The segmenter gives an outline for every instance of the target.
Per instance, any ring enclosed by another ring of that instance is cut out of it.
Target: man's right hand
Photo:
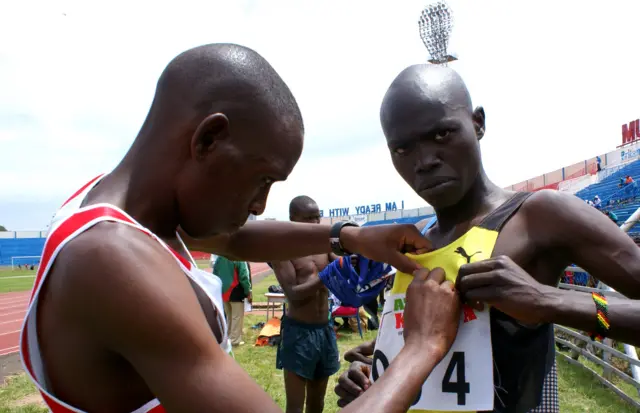
[[[358,397],[372,385],[369,379],[371,366],[355,360],[350,366],[348,370],[341,375],[335,388],[335,392],[339,398],[337,405],[342,408]]]

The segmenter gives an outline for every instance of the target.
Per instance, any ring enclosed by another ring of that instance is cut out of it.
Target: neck
[[[158,159],[172,159],[172,157],[160,157],[158,151],[150,148],[140,148],[134,144],[122,161],[111,173],[107,175],[96,189],[98,189],[97,199],[91,202],[109,202],[121,208],[142,225],[163,239],[170,239],[175,238],[176,230],[179,225],[176,201],[172,185],[178,172]]]
[[[458,224],[467,223],[477,217],[486,215],[502,202],[505,192],[491,181],[489,179],[482,168],[480,173],[470,188],[461,200],[454,205],[436,210],[438,225],[442,233],[454,229]]]

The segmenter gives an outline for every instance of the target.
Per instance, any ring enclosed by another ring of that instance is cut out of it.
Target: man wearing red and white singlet
[[[331,252],[360,254],[390,264],[405,272],[417,270],[415,281],[408,290],[405,314],[405,347],[374,388],[343,411],[406,412],[427,376],[444,356],[456,336],[460,302],[441,272],[420,270],[402,252],[428,250],[429,244],[413,226],[379,226],[368,228],[339,224],[331,226],[262,221],[245,223],[249,214],[262,214],[272,182],[286,180],[302,152],[303,123],[295,98],[275,71],[258,53],[238,45],[218,44],[193,48],[175,58],[162,73],[150,111],[130,150],[114,170],[89,182],[68,200],[53,218],[21,336],[21,351],[25,368],[53,413],[72,412],[194,412],[280,412],[278,407],[229,355],[218,279],[198,270],[187,249],[253,262],[278,261]]]

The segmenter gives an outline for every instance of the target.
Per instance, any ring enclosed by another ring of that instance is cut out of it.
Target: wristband
[[[346,226],[359,227],[356,223],[349,221],[342,221],[336,223],[332,225],[330,232],[330,243],[331,249],[333,253],[339,256],[351,255],[353,254],[342,247],[340,240],[340,234],[342,229]]]
[[[602,339],[606,337],[610,327],[610,324],[608,314],[608,303],[607,299],[604,295],[594,292],[593,291],[592,296],[593,300],[596,306],[596,318],[597,322],[595,332],[591,334],[591,339],[594,340],[598,339]]]

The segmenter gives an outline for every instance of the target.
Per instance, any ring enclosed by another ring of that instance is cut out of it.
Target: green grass
[[[268,292],[268,287],[271,285],[278,285],[278,282],[274,274],[272,273],[259,282],[253,285],[252,289],[253,293],[253,298],[254,302],[266,302],[266,297],[263,295]]]
[[[27,291],[31,289],[35,280],[36,271],[26,270],[11,270],[11,268],[2,267],[4,268],[0,268],[0,293]]]
[[[558,358],[559,386],[562,413],[632,413],[636,411],[603,386],[588,373]],[[275,359],[276,349],[272,347],[253,347],[259,331],[250,328],[265,318],[261,316],[249,315],[245,319],[245,345],[234,350],[236,360],[257,382],[271,397],[276,403],[284,409],[286,400],[282,372],[275,369]],[[24,374],[10,377],[0,389],[0,413],[43,413],[48,411],[37,404],[35,387],[29,382]],[[333,413],[338,412],[337,397],[333,391],[339,374],[330,378],[325,401],[325,413]],[[347,332],[340,332],[338,343],[342,355],[347,350],[362,342],[358,334]],[[365,334],[365,341],[374,338],[374,331]],[[342,361],[342,371],[348,367],[348,363]],[[630,390],[622,383],[615,383],[625,390]],[[637,394],[630,391],[628,394]],[[595,367],[596,371],[602,371]]]

